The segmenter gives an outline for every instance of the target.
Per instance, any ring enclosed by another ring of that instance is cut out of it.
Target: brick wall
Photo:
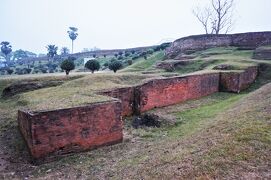
[[[186,53],[190,51],[193,51],[202,50],[214,47],[222,47],[229,46],[244,47],[255,48],[259,46],[264,45],[271,44],[271,32],[252,32],[248,33],[233,34],[221,35],[198,35],[181,38],[173,42],[171,46],[166,50],[166,55],[168,59],[172,59],[175,58],[182,53]]]
[[[152,80],[136,88],[136,93],[135,97],[136,103],[136,112],[138,113],[146,111],[157,107],[161,107],[170,105],[185,101],[191,99],[193,99],[208,95],[218,91],[219,79],[219,73],[212,73],[214,74],[193,75],[182,77],[176,77],[164,79],[160,79]]]
[[[231,92],[236,92],[238,93],[243,90],[247,88],[253,83],[254,83],[258,74],[258,67],[256,66],[252,66],[254,67],[250,67],[245,70],[241,72],[221,72],[220,75],[220,91]]]
[[[123,88],[118,88],[110,90],[106,90],[99,93],[99,94],[108,96],[116,98],[120,100],[121,100],[122,117],[123,116],[128,116],[133,114],[134,110],[134,87],[127,87]]]
[[[18,120],[19,126],[23,136],[25,138],[31,154],[34,160],[43,160],[43,158],[49,159],[60,155],[83,151],[95,148],[101,146],[121,142],[123,138],[123,134],[122,132],[123,126],[121,118],[121,114],[120,101],[114,101],[100,103],[90,104],[86,106],[67,109],[62,109],[50,111],[38,112],[31,112],[19,111]]]

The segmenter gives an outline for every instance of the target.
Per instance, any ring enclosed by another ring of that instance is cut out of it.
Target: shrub
[[[16,67],[15,73],[19,75],[20,75],[24,74],[23,69],[17,68]]]
[[[6,70],[9,75],[10,75],[15,71],[12,69],[8,69]]]
[[[125,57],[131,56],[130,55],[130,53],[129,52],[125,52]]]
[[[104,64],[105,67],[108,67],[109,65],[108,61],[107,63],[106,61]]]
[[[69,75],[69,72],[75,68],[75,66],[74,62],[68,59],[64,60],[61,64],[60,68],[66,72],[66,75]]]
[[[25,74],[30,74],[32,70],[31,68],[25,68],[24,70]]]
[[[54,73],[54,69],[49,69],[49,73]]]
[[[119,51],[121,52],[118,52],[118,55],[121,56],[123,55],[123,52]]]
[[[154,50],[152,49],[150,49],[146,52],[149,54],[153,54],[154,52]]]
[[[122,68],[122,63],[119,61],[112,61],[109,65],[109,69],[114,71],[115,74],[116,72],[116,71]]]
[[[96,60],[91,60],[87,61],[87,63],[85,65],[86,68],[90,70],[91,70],[91,71],[93,74],[96,69],[98,71],[100,68],[100,63]]]
[[[123,56],[119,56],[118,59],[118,60],[122,60],[123,58]]]
[[[41,71],[43,73],[47,73],[47,69],[46,68],[42,68]]]
[[[127,61],[128,65],[132,65],[133,61],[131,59]]]
[[[136,55],[132,57],[132,61],[133,60],[140,58]]]

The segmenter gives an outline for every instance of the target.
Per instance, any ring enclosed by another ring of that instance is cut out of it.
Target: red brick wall
[[[262,45],[267,45],[271,44],[271,31],[266,31],[268,32],[252,32],[248,33],[232,34],[222,34],[216,35],[210,34],[206,35],[197,35],[181,38],[173,42],[171,46],[167,48],[165,53],[167,58],[169,59],[173,59],[177,57],[179,55],[183,53],[186,53],[192,50],[193,51],[202,50],[214,47],[225,47],[230,46],[255,48]]]
[[[221,72],[220,75],[220,91],[233,92],[239,92],[247,88],[255,81],[258,74],[258,67],[254,66],[255,67],[250,67],[242,72]]]
[[[146,111],[157,107],[161,107],[170,105],[185,101],[191,99],[193,99],[208,95],[218,91],[219,79],[219,73],[212,73],[214,74],[194,75],[182,77],[176,77],[164,79],[160,79],[152,80],[136,88],[136,95],[135,99],[137,103],[136,107],[137,113]]]
[[[121,110],[119,101],[112,101],[108,102],[91,104],[87,106],[41,112],[36,112],[32,114],[28,112],[19,111],[18,119],[21,132],[27,142],[30,152],[34,159],[43,159],[44,157],[48,158],[70,153],[83,151],[95,148],[103,145],[107,145],[121,142],[123,138],[123,134],[122,132],[123,126],[121,118]]]
[[[119,88],[110,90],[106,90],[99,93],[99,94],[104,95],[105,95],[116,98],[121,100],[122,116],[128,116],[133,114],[134,110],[133,105],[134,107],[134,87],[126,87],[124,88]]]

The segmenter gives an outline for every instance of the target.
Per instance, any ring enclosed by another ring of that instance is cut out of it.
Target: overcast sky
[[[85,48],[91,48],[95,46],[103,49],[118,48],[124,48],[157,44],[166,39],[176,39],[185,36],[204,33],[203,29],[192,14],[192,9],[197,6],[203,5],[209,2],[209,0],[0,0],[0,15],[1,19],[0,36],[0,41],[10,41],[13,47],[13,50],[20,49],[28,50],[37,53],[46,53],[45,46],[49,44],[55,44],[60,47],[66,46],[71,49],[71,43],[67,33],[68,27],[73,26],[77,27],[79,35],[75,42],[74,52],[78,52]],[[234,17],[236,21],[233,31],[231,33],[239,32],[260,31],[271,31],[271,0],[235,0],[235,12]]]

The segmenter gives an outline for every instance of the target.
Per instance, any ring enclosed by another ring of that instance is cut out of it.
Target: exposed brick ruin
[[[104,145],[108,145],[121,142],[123,137],[123,127],[121,117],[121,102],[116,100],[107,102],[90,104],[86,106],[55,110],[51,111],[35,112],[18,111],[18,121],[20,130],[27,144],[34,161],[43,161],[45,157],[48,160],[68,153],[79,152],[91,149]]]
[[[255,81],[258,74],[258,67],[256,66],[252,66],[254,67],[250,67],[243,71],[239,72],[220,72],[220,91],[232,92],[236,92],[238,93],[243,90],[249,87]]]
[[[189,53],[194,52],[199,50],[203,50],[214,47],[223,47],[232,46],[244,48],[255,48],[263,45],[267,45],[271,44],[271,32],[253,32],[249,33],[232,34],[218,35],[201,35],[191,36],[179,39],[173,42],[171,46],[166,51],[166,55],[168,59],[173,59],[179,56],[180,54],[185,53]]]
[[[116,98],[120,100],[121,100],[122,117],[123,116],[128,116],[133,114],[134,110],[134,92],[135,88],[133,87],[127,87],[123,88],[118,88],[110,90],[106,90],[99,93],[99,94],[108,96]]]
[[[205,96],[213,93],[218,91],[219,85],[219,73],[212,73],[214,74],[193,75],[181,77],[176,77],[164,79],[159,79],[153,80],[144,84],[140,86],[136,87],[136,109],[138,113],[150,110],[157,107],[162,107],[186,101],[186,100],[193,99]]]
[[[42,161],[45,159],[49,159],[71,153],[85,151],[101,146],[121,142],[123,138],[123,128],[122,117],[147,111],[157,107],[162,107],[209,95],[218,91],[235,92],[239,92],[245,89],[255,81],[258,71],[257,67],[250,67],[243,71],[226,71],[193,75],[154,79],[148,81],[136,86],[119,88],[101,91],[100,94],[116,98],[109,101],[89,104],[85,106],[49,111],[35,112],[18,110],[18,121],[20,130],[34,159]],[[206,35],[192,36],[180,39],[174,42],[171,47],[167,49],[166,55],[170,58],[183,57],[179,55],[182,53],[191,53],[191,52],[212,47],[226,46],[249,47],[257,47],[261,45],[265,45],[271,43],[271,32],[260,32],[258,33],[248,33],[229,35]],[[173,67],[180,65],[174,60],[169,64],[163,64],[160,66],[166,66]],[[185,56],[185,60],[193,58],[191,56]],[[188,61],[181,63],[189,63]],[[113,53],[109,50],[108,53]]]
[[[44,158],[48,159],[75,152],[79,152],[92,149],[101,146],[121,142],[123,138],[123,131],[122,117],[147,111],[157,107],[162,107],[209,95],[216,92],[221,91],[239,92],[247,87],[256,80],[257,72],[257,67],[251,67],[244,71],[232,72],[220,72],[156,79],[150,80],[140,85],[132,87],[119,88],[110,90],[105,90],[99,93],[105,95],[117,98],[107,102],[95,103],[80,107],[39,112],[23,111],[19,110],[18,115],[18,121],[21,132],[28,145],[30,152],[34,159],[43,162]]]

